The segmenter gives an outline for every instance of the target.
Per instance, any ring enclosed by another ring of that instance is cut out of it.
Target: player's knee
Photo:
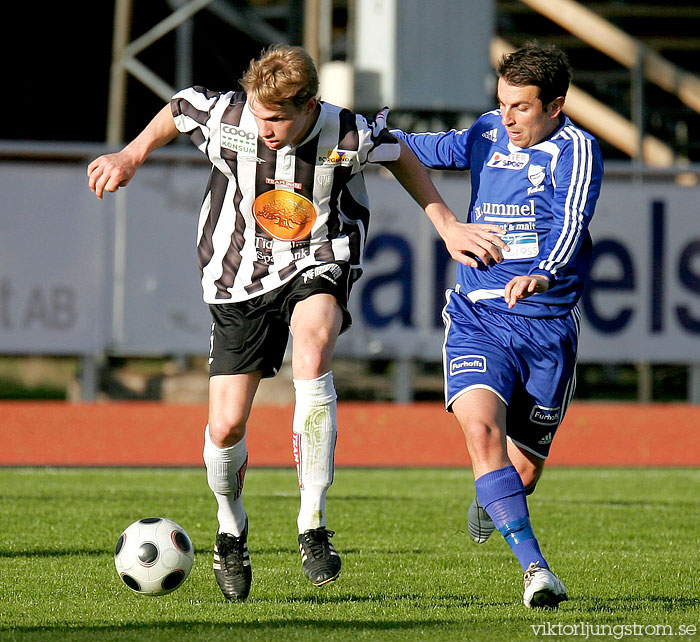
[[[462,423],[462,428],[471,452],[481,457],[487,457],[495,451],[501,452],[503,449],[503,439],[501,431],[496,423],[477,419],[470,419]]]
[[[293,355],[293,377],[296,379],[315,379],[326,373],[330,367],[326,362],[323,350],[313,347],[309,347]]]
[[[229,447],[239,442],[245,436],[246,430],[246,418],[238,415],[216,414],[211,414],[209,420],[209,433],[213,444],[220,448],[224,448]]]
[[[242,440],[230,447],[221,447],[216,445],[212,439],[210,426],[206,426],[204,442],[203,457],[206,468],[208,485],[216,494],[233,496],[236,500],[240,495],[242,490],[247,467],[248,455],[245,440]]]
[[[526,491],[526,495],[530,495],[534,492],[538,482],[542,474],[542,467],[540,467],[528,462],[528,465],[520,466],[517,468]]]

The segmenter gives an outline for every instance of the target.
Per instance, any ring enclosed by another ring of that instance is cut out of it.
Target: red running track
[[[176,405],[153,402],[115,402],[88,404],[74,404],[59,402],[0,402],[0,429],[2,436],[0,466],[202,466],[201,452],[207,415],[207,405]],[[700,406],[682,404],[578,403],[572,404],[554,442],[548,465],[573,466],[700,466]],[[463,437],[454,418],[438,403],[395,404],[340,402],[338,412],[340,426],[336,451],[336,466],[385,467],[416,466],[466,466],[469,461]],[[293,407],[263,406],[254,408],[248,426],[247,441],[251,466],[292,466],[291,427]]]

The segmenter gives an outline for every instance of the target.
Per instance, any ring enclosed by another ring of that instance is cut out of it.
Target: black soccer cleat
[[[323,527],[308,530],[298,536],[303,571],[312,584],[319,587],[337,579],[341,569],[341,558],[329,540],[335,533]]]
[[[244,531],[239,537],[226,533],[217,533],[214,555],[213,568],[217,582],[225,598],[229,600],[243,601],[247,599],[251,588],[252,574],[250,559],[247,545],[248,525],[247,523]]]

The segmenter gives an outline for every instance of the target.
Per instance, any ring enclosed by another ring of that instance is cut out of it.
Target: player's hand
[[[536,293],[544,292],[548,290],[550,283],[548,279],[541,275],[521,275],[513,278],[505,287],[505,300],[509,308],[513,308],[516,304],[518,300],[526,298]]]
[[[488,224],[461,223],[455,220],[442,235],[443,240],[450,255],[453,259],[469,267],[476,268],[479,264],[477,258],[487,266],[492,262],[498,263],[503,260],[503,250],[507,251],[508,245],[498,236],[506,233],[500,226]]]
[[[389,111],[389,107],[385,107],[380,110],[376,114],[373,122],[371,123],[372,133],[374,137],[377,137],[381,131],[389,128],[387,123]]]
[[[118,188],[126,185],[132,178],[139,166],[123,149],[121,152],[101,156],[90,163],[87,168],[87,173],[89,180],[89,187],[99,199],[103,198],[103,192],[115,192]]]

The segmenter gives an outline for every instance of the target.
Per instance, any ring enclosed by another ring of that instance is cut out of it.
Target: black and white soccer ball
[[[115,566],[122,581],[131,589],[140,594],[155,596],[170,593],[182,585],[190,573],[194,560],[194,550],[190,539],[184,529],[172,520],[157,517],[142,519],[133,523],[127,527],[118,539],[115,552]]]

